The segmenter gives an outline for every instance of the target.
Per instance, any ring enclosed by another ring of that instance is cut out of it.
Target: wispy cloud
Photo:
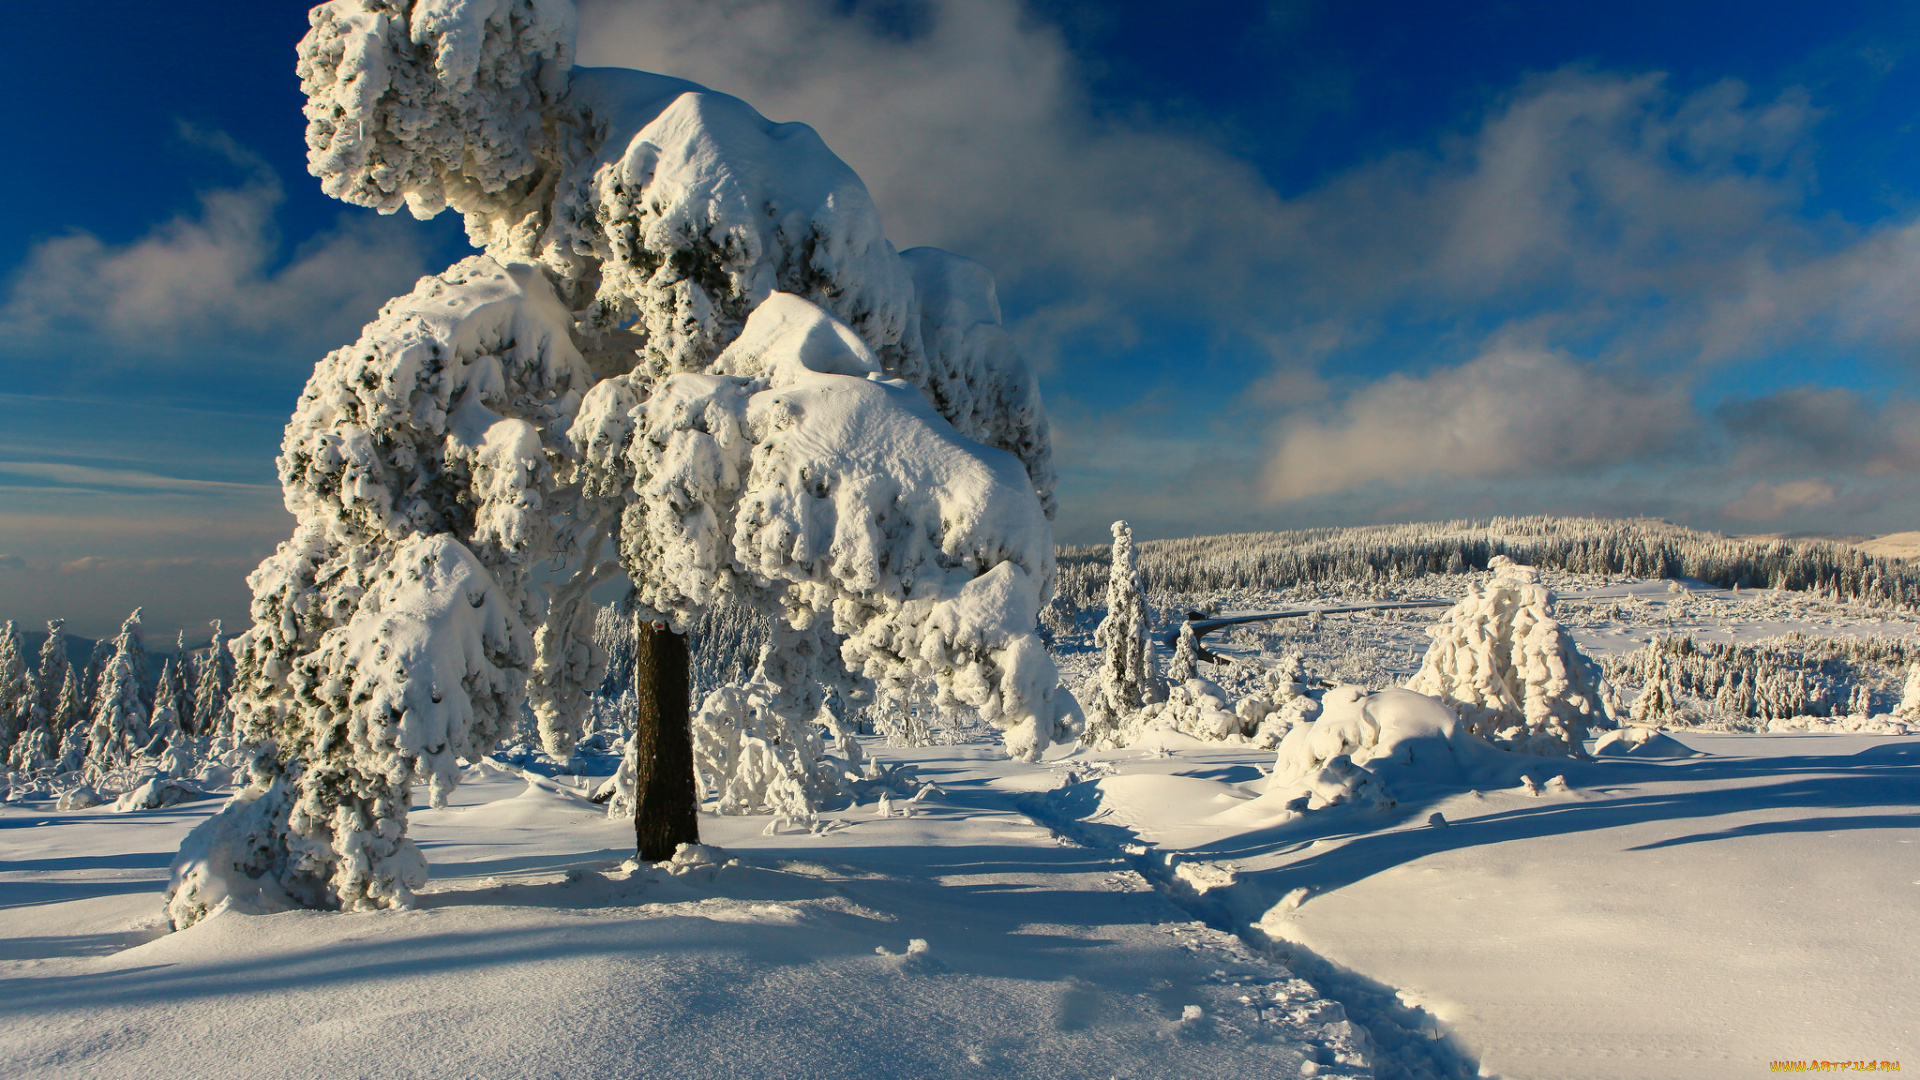
[[[1741,498],[1721,507],[1721,513],[1734,520],[1752,522],[1771,522],[1793,514],[1830,505],[1836,501],[1840,491],[1832,484],[1820,479],[1799,479],[1778,483],[1761,483],[1753,485]]]
[[[1629,384],[1551,351],[1505,348],[1424,377],[1392,376],[1353,393],[1331,414],[1312,413],[1288,425],[1266,470],[1265,492],[1270,499],[1285,500],[1352,489],[1381,480],[1403,486],[1435,478],[1570,473],[1665,454],[1681,444],[1690,426],[1691,411],[1684,397],[1669,388]]]
[[[223,495],[235,495],[245,498],[271,497],[279,491],[276,486],[173,477],[128,469],[114,469],[63,463],[0,460],[0,476],[10,475],[52,481],[73,490],[132,491],[160,494],[169,493],[201,497]]]
[[[314,237],[283,261],[275,214],[285,197],[278,178],[263,162],[219,133],[182,129],[190,142],[245,169],[248,178],[237,186],[203,192],[197,212],[165,221],[131,243],[113,244],[80,230],[38,242],[8,277],[0,307],[0,336],[15,353],[39,345],[62,345],[111,362],[118,357],[204,362],[208,354],[270,337],[281,350],[301,353],[343,342],[391,296],[404,291],[425,271],[418,231],[358,214],[343,214],[336,226]]]

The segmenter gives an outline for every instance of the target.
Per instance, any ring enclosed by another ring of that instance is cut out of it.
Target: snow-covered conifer
[[[48,634],[39,651],[36,684],[38,692],[38,705],[51,722],[58,715],[60,699],[71,670],[71,664],[67,654],[63,620],[54,619],[47,622]]]
[[[1903,690],[1901,699],[1894,711],[1895,716],[1909,721],[1920,720],[1920,661],[1911,665]]]
[[[192,732],[201,737],[218,737],[226,733],[231,725],[227,700],[231,661],[221,620],[212,620],[213,640],[206,655],[197,666],[192,694],[193,704]]]
[[[0,762],[4,760],[22,729],[31,699],[37,696],[22,638],[14,622],[9,619],[0,635]]]
[[[70,773],[79,771],[90,757],[92,721],[85,694],[82,689],[80,671],[69,666],[50,727],[53,735],[57,739],[58,757],[55,767],[57,773]]]
[[[1489,563],[1495,574],[1484,586],[1477,585],[1427,632],[1434,642],[1407,688],[1439,698],[1458,713],[1470,730],[1509,750],[1548,756],[1580,756],[1589,727],[1607,725],[1599,668],[1580,651],[1552,614],[1553,597],[1533,569],[1498,555]]]
[[[1175,649],[1168,671],[1168,680],[1176,685],[1198,677],[1199,649],[1198,638],[1193,629],[1192,622],[1181,623],[1176,641]]]
[[[114,642],[114,652],[102,671],[94,701],[89,739],[89,764],[96,774],[106,774],[126,765],[146,745],[148,737],[148,711],[140,683],[140,670],[145,658],[140,609],[136,609],[124,623]]]
[[[1662,676],[1656,676],[1645,683],[1641,692],[1635,699],[1631,707],[1630,718],[1634,725],[1659,728],[1677,709],[1676,696],[1667,679]]]
[[[36,707],[31,711],[24,729],[16,740],[6,759],[6,767],[16,773],[28,777],[44,776],[52,772],[57,761],[57,743],[52,732],[49,717]]]
[[[298,66],[307,100],[309,165],[329,194],[386,212],[458,210],[481,253],[427,278],[317,367],[287,428],[278,467],[296,533],[251,576],[254,626],[239,639],[231,704],[244,739],[269,751],[246,790],[183,845],[169,904],[176,926],[197,920],[240,878],[285,902],[354,908],[408,904],[425,866],[404,830],[412,785],[424,782],[437,801],[531,702],[548,752],[569,754],[604,670],[589,591],[618,566],[636,586],[636,613],[676,637],[722,596],[837,647],[837,664],[895,698],[925,685],[1006,729],[1008,749],[1027,757],[1073,732],[1079,714],[1032,631],[1055,574],[1048,518],[1053,474],[1034,376],[1009,347],[986,271],[944,252],[894,252],[861,181],[804,125],[769,123],[741,101],[677,79],[615,69],[571,71],[574,13],[568,0],[333,0],[314,9]],[[551,588],[533,572],[545,560],[563,561],[569,572]],[[814,769],[801,753],[779,768]]]
[[[157,760],[172,752],[176,767],[163,770],[177,774],[179,765],[191,760],[191,754],[184,754],[183,724],[185,687],[183,677],[173,658],[162,660],[162,667],[149,720],[148,738],[142,749],[142,755]]]
[[[1112,523],[1113,540],[1106,600],[1107,614],[1096,629],[1093,641],[1103,652],[1092,701],[1087,704],[1087,729],[1083,740],[1094,746],[1116,746],[1126,718],[1156,696],[1151,618],[1129,523],[1123,520]]]

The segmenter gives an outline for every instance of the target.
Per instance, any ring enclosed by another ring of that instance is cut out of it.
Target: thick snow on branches
[[[1581,756],[1589,727],[1610,727],[1601,695],[1601,673],[1552,616],[1553,597],[1533,569],[1497,555],[1492,562],[1496,575],[1484,586],[1476,586],[1428,632],[1434,641],[1408,688],[1437,698],[1455,710],[1471,731],[1507,750],[1546,756]]]
[[[755,682],[705,711],[707,781],[730,807],[814,802],[832,781],[812,729],[819,696],[798,682],[859,678],[896,703],[931,686],[941,704],[971,707],[1005,730],[1009,751],[1027,757],[1076,730],[1079,712],[1032,631],[1055,574],[1049,527],[1054,471],[1034,376],[1006,340],[990,275],[972,262],[934,250],[895,253],[861,181],[803,124],[773,124],[736,99],[675,79],[624,70],[570,71],[575,15],[566,0],[334,0],[315,9],[300,51],[311,168],[331,195],[385,212],[459,210],[483,249],[387,306],[356,343],[321,360],[287,429],[279,470],[296,533],[252,575],[255,626],[237,644],[233,709],[243,737],[264,752],[249,793],[185,849],[176,873],[174,921],[191,923],[247,876],[253,899],[348,907],[407,903],[420,863],[403,834],[411,784],[443,790],[531,704],[547,751],[569,754],[606,661],[593,640],[592,586],[624,568],[643,608],[682,625],[725,595],[822,644],[804,674],[764,660]],[[568,574],[549,588],[531,570],[551,558]]]
[[[1117,521],[1112,524],[1113,544],[1106,601],[1107,613],[1095,631],[1094,644],[1101,649],[1101,666],[1089,708],[1085,740],[1094,747],[1122,746],[1124,723],[1143,706],[1160,695],[1155,671],[1151,620],[1129,522]]]

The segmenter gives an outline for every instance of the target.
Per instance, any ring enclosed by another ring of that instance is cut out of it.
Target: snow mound
[[[116,798],[112,808],[114,812],[125,813],[140,810],[158,809],[178,803],[207,797],[207,793],[194,785],[170,776],[163,775],[152,777]]]
[[[1832,717],[1800,716],[1774,719],[1768,722],[1766,730],[1771,733],[1828,733],[1905,735],[1920,732],[1920,722],[1898,718],[1892,715],[1876,716],[1850,716]]]
[[[102,804],[103,800],[99,792],[90,784],[82,783],[73,788],[61,793],[56,800],[56,808],[62,812],[66,812],[96,807]]]
[[[1345,803],[1388,809],[1397,803],[1394,786],[1463,786],[1504,759],[1505,755],[1468,730],[1467,725],[1435,697],[1398,689],[1369,693],[1359,687],[1339,686],[1325,692],[1319,719],[1294,727],[1281,742],[1265,793],[1253,802],[1228,812],[1237,817],[1271,816],[1279,810],[1295,815]]]
[[[1639,725],[1628,725],[1605,733],[1597,740],[1593,754],[1598,757],[1632,756],[1643,758],[1682,758],[1700,756],[1698,752],[1655,728]]]

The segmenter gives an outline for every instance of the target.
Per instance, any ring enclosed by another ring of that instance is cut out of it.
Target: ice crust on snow
[[[243,860],[298,903],[350,907],[408,904],[422,865],[404,832],[412,785],[426,783],[436,804],[529,702],[547,753],[568,755],[606,661],[592,641],[591,588],[623,568],[640,589],[639,606],[680,622],[725,592],[828,644],[802,666],[763,663],[758,685],[703,712],[709,778],[736,806],[812,804],[835,780],[807,732],[819,709],[798,681],[838,665],[896,703],[930,685],[942,705],[979,710],[1024,758],[1077,731],[1080,715],[1032,630],[1053,583],[1051,456],[1035,379],[1002,330],[991,277],[975,263],[930,249],[896,253],[860,180],[803,124],[772,124],[741,101],[680,80],[624,70],[572,70],[574,9],[564,0],[334,0],[315,9],[299,52],[311,168],[329,194],[385,212],[460,212],[480,253],[428,278],[316,367],[287,430],[278,466],[296,533],[251,575],[255,625],[237,644],[233,703],[240,736],[273,760],[232,811],[246,839],[200,843],[176,870],[177,925],[210,909],[233,870],[206,863],[260,843],[276,854]],[[531,570],[548,557],[565,562],[567,576],[548,587]]]

